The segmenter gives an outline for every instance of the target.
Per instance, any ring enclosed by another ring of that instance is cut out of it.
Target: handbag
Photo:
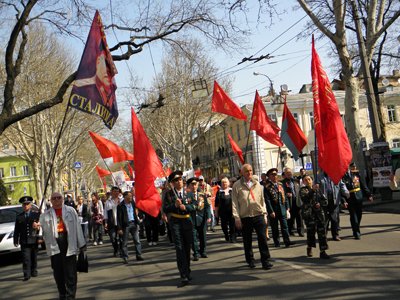
[[[89,267],[86,251],[80,251],[78,256],[77,263],[77,271],[80,272],[88,273],[88,265]]]

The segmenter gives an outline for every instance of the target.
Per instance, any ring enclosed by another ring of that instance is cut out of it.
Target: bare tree
[[[220,11],[221,5],[210,0],[200,0],[148,1],[140,0],[133,2],[120,0],[110,2],[114,7],[110,6],[101,11],[110,12],[111,18],[108,22],[104,22],[107,33],[113,32],[117,36],[125,36],[115,45],[110,45],[114,60],[127,60],[133,55],[142,51],[144,46],[153,42],[160,41],[171,44],[179,44],[179,37],[194,33],[217,46],[230,48],[243,42],[245,31],[233,30],[226,19],[224,13]],[[23,0],[19,1],[0,1],[0,11],[3,17],[16,20],[10,29],[5,54],[5,76],[2,87],[4,96],[0,101],[0,135],[6,128],[15,123],[62,102],[68,88],[75,79],[76,73],[64,76],[57,89],[41,101],[31,106],[17,106],[19,99],[16,94],[16,84],[19,77],[23,76],[21,67],[25,60],[25,53],[28,40],[29,26],[37,22],[44,23],[58,33],[72,36],[83,39],[82,34],[82,24],[89,24],[94,14],[94,9],[81,0]]]
[[[198,41],[191,41],[187,43],[190,53],[183,51],[178,47],[173,47],[167,52],[163,61],[163,65],[159,83],[162,87],[162,94],[165,98],[165,105],[155,110],[149,109],[143,109],[139,114],[141,121],[155,148],[161,150],[163,154],[170,162],[172,166],[186,170],[192,168],[192,150],[197,140],[200,140],[195,138],[203,133],[215,114],[211,114],[210,107],[210,97],[206,95],[202,97],[195,97],[192,95],[194,79],[204,79],[208,84],[208,89],[212,88],[212,79],[216,75],[216,70],[213,63],[206,55],[204,50]],[[150,95],[147,101],[149,103],[156,101],[158,95]]]
[[[35,26],[29,34],[30,37],[26,45],[25,58],[21,68],[24,76],[19,76],[16,81],[15,95],[19,100],[15,106],[16,110],[34,106],[58,89],[63,77],[71,72],[72,58],[57,40],[46,32],[43,26]],[[36,183],[37,198],[42,199],[44,181],[49,171],[49,165],[64,114],[66,102],[65,105],[49,109],[36,114],[30,118],[16,122],[5,131],[3,136],[16,148],[23,152],[24,158],[28,160],[33,168],[33,176]],[[85,143],[88,139],[88,129],[100,128],[100,122],[93,116],[89,116],[73,110],[68,116],[64,132],[62,136],[54,165],[54,171],[51,180],[52,190],[63,190],[64,184],[72,184],[70,180],[63,182],[64,174],[69,172],[78,154],[83,156],[84,150],[89,153],[93,152],[94,148],[93,144]],[[94,169],[95,159],[92,155],[88,155],[84,167]]]

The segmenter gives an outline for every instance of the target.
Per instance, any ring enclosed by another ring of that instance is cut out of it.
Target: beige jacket
[[[232,212],[235,219],[258,216],[267,214],[266,206],[263,191],[264,187],[260,185],[258,181],[252,178],[252,185],[250,190],[242,177],[241,179],[235,182],[232,188]]]

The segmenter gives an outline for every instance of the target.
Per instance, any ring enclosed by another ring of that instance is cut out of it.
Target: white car
[[[14,245],[13,239],[16,216],[23,211],[22,205],[12,205],[10,206],[0,206],[0,255],[12,252],[17,252],[21,251],[20,246],[16,247]],[[36,205],[32,205],[32,210],[38,211],[38,207]]]

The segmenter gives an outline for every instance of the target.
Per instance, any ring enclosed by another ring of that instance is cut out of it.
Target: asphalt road
[[[174,250],[163,236],[159,245],[150,247],[143,240],[143,263],[132,260],[125,266],[121,259],[112,257],[112,249],[107,239],[103,246],[89,247],[88,254],[90,261],[89,273],[79,274],[77,299],[307,299],[400,299],[400,215],[394,214],[365,212],[362,222],[362,238],[358,241],[353,239],[347,214],[341,215],[342,235],[343,240],[339,242],[328,240],[330,260],[321,260],[318,256],[318,250],[314,250],[315,258],[306,258],[305,238],[293,237],[296,244],[290,248],[272,248],[272,240],[269,244],[275,267],[268,271],[261,269],[258,250],[254,249],[257,262],[256,269],[249,269],[245,263],[241,243],[230,244],[225,242],[220,231],[208,234],[209,241],[208,246],[209,257],[192,263],[192,284],[182,288],[176,287],[179,282]],[[50,266],[50,260],[43,251],[39,256],[39,276],[23,283],[21,263],[12,256],[0,256],[0,299],[57,299],[57,292]],[[133,251],[132,243],[129,250]]]

